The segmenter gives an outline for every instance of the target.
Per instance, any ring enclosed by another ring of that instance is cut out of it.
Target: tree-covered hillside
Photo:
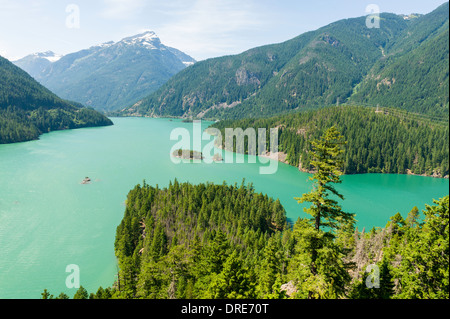
[[[37,139],[40,134],[55,130],[69,129],[76,128],[98,126],[112,125],[111,121],[103,115],[93,110],[85,108],[76,103],[66,101],[60,98],[41,85],[25,72],[0,56],[0,144],[26,141],[30,140]]]
[[[268,131],[272,128],[279,127],[279,151],[285,153],[287,163],[306,171],[312,170],[311,163],[311,141],[317,138],[329,127],[336,126],[344,136],[347,142],[343,170],[345,174],[366,173],[394,173],[403,174],[408,173],[432,175],[443,177],[449,175],[449,134],[448,123],[438,123],[425,119],[418,118],[413,114],[397,111],[393,109],[381,110],[377,113],[375,108],[347,106],[340,106],[273,117],[264,119],[223,120],[211,126],[220,129],[224,137],[226,128],[241,128],[245,130],[249,128],[264,128]],[[248,154],[247,143],[244,151]],[[265,149],[269,150],[269,140]],[[224,138],[222,147],[226,146]]]
[[[449,244],[448,221],[449,216],[448,195],[425,208],[422,220],[417,206],[406,216],[394,214],[383,229],[359,230],[351,223],[338,223],[339,227],[332,233],[315,229],[309,220],[300,218],[292,227],[286,225],[285,212],[280,203],[254,191],[251,185],[232,186],[207,184],[194,185],[175,182],[163,189],[144,184],[137,186],[129,193],[124,217],[117,231],[115,247],[120,269],[118,279],[112,287],[100,288],[91,294],[82,286],[75,295],[76,299],[146,298],[155,299],[256,299],[315,298],[326,299],[448,299]],[[315,267],[311,268],[313,246],[316,247]],[[371,282],[380,288],[367,286],[369,274],[372,278]],[[43,298],[55,298],[45,289]],[[56,298],[69,299],[66,294],[62,293]],[[365,269],[378,269],[378,275]]]
[[[237,55],[206,60],[177,74],[158,91],[123,111],[121,115],[172,116],[217,119],[222,118],[239,118],[269,116],[289,111],[333,105],[348,102],[355,102],[399,108],[411,111],[448,117],[448,2],[429,14],[411,19],[392,14],[381,14],[380,28],[366,28],[366,17],[341,20],[314,31],[306,33],[284,43],[259,47]]]
[[[390,44],[385,50],[383,58],[379,60],[361,83],[356,87],[350,100],[357,103],[367,103],[398,107],[410,111],[444,117],[449,115],[449,25],[448,12],[449,8],[447,3],[428,15],[413,20],[410,27],[403,31],[395,42]]]
[[[148,185],[138,186],[128,195],[125,218],[117,229],[115,247],[120,269],[119,275],[121,296],[129,298],[246,298],[253,297],[257,275],[256,269],[262,269],[276,256],[271,254],[271,249],[281,245],[280,231],[287,228],[285,212],[279,201],[275,201],[262,194],[256,194],[251,185],[232,186],[224,185],[202,184],[195,186],[187,183],[182,185],[176,181],[166,189],[153,188]],[[266,274],[267,285],[261,289],[261,295],[270,294],[275,279]],[[227,277],[233,274],[233,278]]]

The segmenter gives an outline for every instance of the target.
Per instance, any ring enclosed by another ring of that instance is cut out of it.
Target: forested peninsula
[[[426,208],[421,219],[418,207],[412,207],[411,211],[405,218],[398,214],[394,214],[384,228],[358,229],[352,224],[342,225],[332,234],[333,240],[321,250],[317,262],[320,266],[318,273],[313,274],[308,266],[311,261],[311,237],[315,230],[307,219],[299,219],[291,228],[286,221],[285,213],[281,204],[265,195],[256,193],[251,185],[222,185],[204,184],[194,185],[175,181],[167,188],[162,189],[145,184],[136,186],[129,194],[124,218],[117,229],[115,248],[120,268],[118,279],[113,286],[89,293],[82,286],[75,296],[76,299],[146,298],[157,299],[176,299],[305,298],[393,299],[436,298],[448,299],[448,240],[449,196],[444,197]],[[381,289],[370,289],[366,287],[367,274],[366,267],[373,264],[380,269]],[[54,298],[47,290],[43,294],[43,298]],[[70,298],[62,292],[57,298]]]
[[[280,160],[305,172],[313,172],[311,148],[311,141],[318,138],[326,129],[334,125],[343,135],[347,142],[345,146],[345,157],[341,168],[344,174],[380,173],[411,174],[449,178],[449,134],[448,123],[430,120],[419,115],[394,109],[380,109],[358,106],[342,105],[338,107],[330,107],[312,111],[300,112],[267,118],[232,120],[223,120],[210,126],[221,131],[222,136],[225,136],[225,128],[242,128],[242,130],[264,128],[268,131],[272,128],[278,128]],[[244,148],[244,153],[248,154],[248,141],[246,138]],[[270,149],[269,135],[267,137],[266,150]],[[225,138],[220,146],[225,149]],[[235,141],[232,152],[237,150]]]
[[[102,114],[90,108],[86,108],[79,104],[61,99],[50,91],[41,85],[24,71],[7,60],[0,56],[0,144],[4,144],[28,141],[38,139],[41,134],[59,130],[113,125],[112,121]]]

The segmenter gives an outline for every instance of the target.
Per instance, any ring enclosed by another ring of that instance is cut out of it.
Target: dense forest
[[[418,118],[413,114],[392,110],[381,110],[377,113],[375,108],[347,106],[341,106],[312,111],[308,111],[264,119],[223,120],[211,126],[220,130],[224,138],[226,128],[241,128],[245,130],[249,128],[264,128],[268,131],[272,128],[279,127],[279,151],[287,154],[286,162],[305,171],[311,171],[311,141],[318,138],[326,128],[335,125],[344,136],[347,142],[345,149],[345,158],[342,169],[345,174],[366,173],[394,173],[403,174],[407,173],[432,175],[444,177],[449,175],[449,154],[448,150],[449,138],[448,123],[440,123]],[[270,150],[269,140],[265,149]],[[245,142],[245,154],[249,150]],[[222,142],[225,147],[225,137]]]
[[[355,215],[344,212],[332,195],[345,199],[333,186],[341,182],[339,168],[343,158],[345,141],[335,127],[331,127],[318,139],[313,142],[314,166],[317,172],[310,178],[315,184],[311,191],[296,199],[300,203],[311,202],[311,207],[303,209],[310,218],[299,218],[292,227],[287,222],[285,211],[280,202],[255,191],[251,184],[225,185],[180,183],[176,180],[164,189],[146,184],[138,185],[128,194],[124,218],[117,228],[115,250],[120,269],[115,286],[89,294],[81,285],[74,299],[146,298],[157,299],[244,299],[252,298],[351,299],[407,299],[420,298],[449,299],[449,196],[444,197],[425,207],[422,218],[417,207],[413,207],[406,219],[397,212],[387,223],[385,228],[359,231],[355,226]],[[45,289],[41,296],[45,299],[55,298]],[[70,298],[63,293],[56,298]]]
[[[148,185],[138,186],[129,193],[125,217],[118,228],[115,247],[120,267],[119,279],[113,287],[101,288],[89,294],[82,286],[74,297],[86,299],[133,298],[225,299],[246,298],[308,298],[307,291],[297,288],[299,279],[309,278],[308,284],[312,285],[321,278],[310,275],[303,265],[308,259],[308,237],[313,228],[306,219],[299,219],[291,229],[285,222],[284,210],[279,202],[255,193],[251,186],[205,185],[180,184],[175,181],[168,189],[159,189]],[[334,291],[329,295],[331,278],[320,279],[324,286],[320,298],[383,299],[435,298],[448,299],[449,243],[448,239],[449,201],[448,196],[427,207],[423,213],[425,218],[421,220],[419,210],[415,206],[405,218],[395,213],[383,229],[357,230],[352,224],[344,225],[335,232],[334,246],[346,252],[339,260],[323,260],[329,264],[321,264],[330,277],[337,268],[337,262],[345,264],[346,273],[340,275],[345,279],[339,292]],[[375,263],[379,270],[380,289],[369,289],[366,285],[367,278],[366,267]],[[50,293],[46,290],[44,298],[50,298]],[[65,293],[56,298],[69,298]],[[330,258],[338,258],[331,252]]]
[[[92,109],[86,108],[79,104],[66,101],[61,99],[41,85],[25,72],[0,56],[0,144],[20,142],[37,139],[41,134],[56,130],[112,125],[111,121],[103,115]]]
[[[48,110],[41,108],[29,112],[13,107],[9,107],[4,110],[0,109],[0,144],[12,143],[33,140],[37,139],[40,135],[51,131],[89,127],[112,125],[112,122],[99,112],[89,108],[83,108],[73,111],[69,111],[57,108]]]

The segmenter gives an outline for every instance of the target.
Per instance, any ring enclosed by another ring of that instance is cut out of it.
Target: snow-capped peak
[[[161,42],[159,38],[154,31],[147,31],[146,32],[130,37],[124,38],[118,43],[122,43],[130,45],[135,45],[137,44],[142,45],[150,49],[157,49],[157,47],[161,45]]]
[[[131,37],[139,41],[159,41],[159,37],[157,36],[155,32],[151,31],[147,31],[145,32],[140,34],[133,37]]]
[[[54,52],[50,51],[45,51],[47,52],[35,53],[32,55],[37,58],[42,58],[46,59],[52,63],[57,61],[63,57],[63,55],[55,54]]]
[[[109,47],[115,44],[114,41],[108,41],[110,42],[106,42],[99,45],[100,47],[104,48]]]

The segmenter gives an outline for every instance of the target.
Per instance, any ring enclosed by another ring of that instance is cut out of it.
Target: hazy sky
[[[157,0],[0,0],[0,55],[13,60],[35,52],[53,51],[60,54],[67,54],[98,44],[110,41],[117,41],[125,37],[137,34],[145,30],[152,30],[156,32],[163,43],[181,50],[198,60],[242,52],[252,47],[285,41],[307,31],[313,30],[340,19],[367,15],[366,9],[369,4],[376,4],[382,12],[404,13],[428,13],[446,1],[442,0],[348,0],[341,1],[333,0]]]

